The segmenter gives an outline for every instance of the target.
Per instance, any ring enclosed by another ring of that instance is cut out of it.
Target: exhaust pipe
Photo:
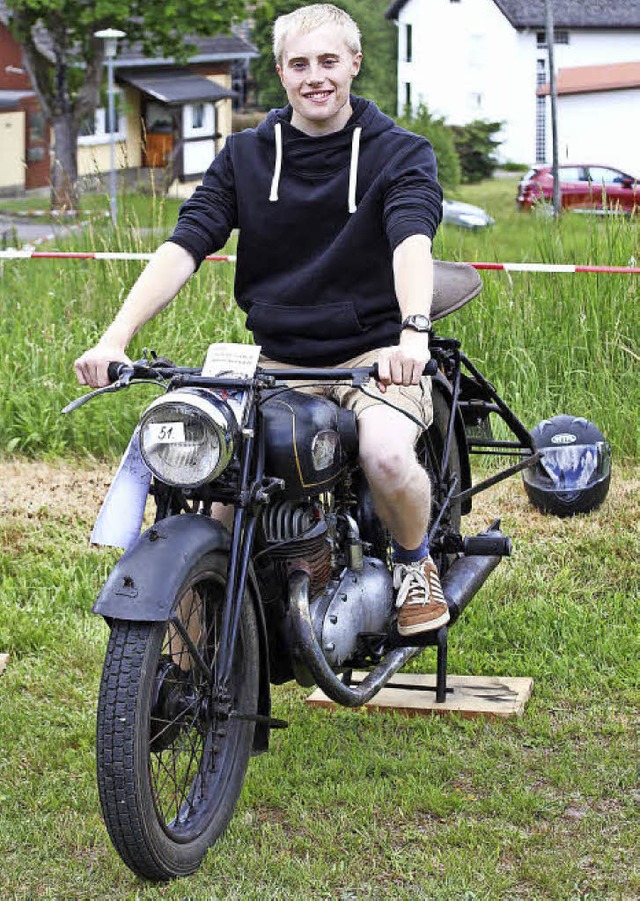
[[[493,570],[497,567],[501,560],[502,556],[464,556],[455,561],[447,572],[442,582],[443,591],[450,613],[449,627],[454,624],[467,605],[479,590]]]
[[[330,699],[345,707],[358,707],[370,700],[386,683],[389,679],[411,659],[422,651],[422,647],[401,647],[393,649],[367,676],[358,686],[350,687],[343,683],[330,668],[319,645],[311,619],[309,607],[309,575],[298,569],[289,577],[289,593],[292,645],[291,652],[293,657],[311,673],[316,683]]]
[[[343,683],[329,666],[320,646],[312,623],[309,606],[309,575],[301,570],[296,570],[289,577],[289,593],[292,647],[291,651],[293,658],[309,671],[316,683],[331,700],[345,707],[358,707],[370,700],[409,660],[422,652],[426,646],[436,644],[439,630],[404,639],[396,634],[395,646],[358,686],[349,686]],[[464,556],[457,559],[447,572],[442,581],[443,592],[450,612],[450,621],[446,629],[455,623],[467,605],[478,591],[505,554],[504,549],[502,554]],[[503,538],[497,529],[493,533],[496,539]],[[420,641],[418,646],[408,643]]]

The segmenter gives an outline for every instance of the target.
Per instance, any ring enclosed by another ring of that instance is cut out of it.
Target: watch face
[[[417,315],[408,316],[404,321],[402,325],[403,328],[412,328],[421,332],[428,332],[431,327],[431,322],[429,318],[421,314],[415,314]]]

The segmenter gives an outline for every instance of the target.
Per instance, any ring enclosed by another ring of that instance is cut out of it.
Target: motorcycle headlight
[[[185,389],[171,392],[153,402],[142,416],[140,424],[140,444],[142,455],[148,468],[163,482],[169,485],[183,487],[196,487],[216,479],[227,466],[232,456],[234,444],[235,420],[232,412],[226,404],[209,392],[199,389]]]

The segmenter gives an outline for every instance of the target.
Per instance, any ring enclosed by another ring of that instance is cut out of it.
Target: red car
[[[598,165],[560,165],[559,170],[561,204],[562,208],[606,212],[625,212],[629,213],[640,210],[640,182],[632,176],[617,169]],[[553,179],[551,166],[537,166],[528,171],[518,186],[517,206],[522,210],[530,210],[537,202],[553,202]]]

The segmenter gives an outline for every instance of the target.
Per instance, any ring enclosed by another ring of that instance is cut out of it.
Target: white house
[[[560,69],[557,74],[557,86],[560,159],[590,163],[606,162],[640,179],[640,61]],[[550,89],[548,82],[537,90],[539,96],[548,97]]]
[[[502,159],[525,163],[546,161],[552,156],[548,93],[540,89],[549,81],[545,24],[545,0],[395,0],[385,14],[398,24],[398,110],[425,103],[432,114],[442,116],[449,124],[465,124],[476,119],[503,122],[500,152]],[[640,0],[553,0],[555,68],[565,74],[574,68],[599,67],[621,63],[640,62]],[[640,175],[640,142],[629,133],[629,122],[639,119],[638,87],[606,87],[606,78],[594,92],[583,91],[577,105],[562,94],[566,119],[559,115],[559,140],[561,161],[578,154],[583,162],[604,162]]]

